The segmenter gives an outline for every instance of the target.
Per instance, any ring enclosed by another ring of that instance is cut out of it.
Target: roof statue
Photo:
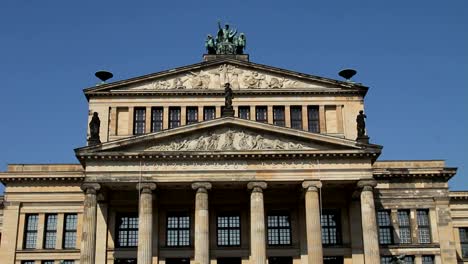
[[[205,42],[205,46],[208,54],[229,54],[233,55],[240,54],[244,54],[244,50],[246,46],[246,37],[244,33],[240,33],[237,37],[237,29],[231,29],[229,24],[225,24],[223,28],[220,21],[218,21],[218,31],[215,39],[211,34],[207,35],[207,38]]]

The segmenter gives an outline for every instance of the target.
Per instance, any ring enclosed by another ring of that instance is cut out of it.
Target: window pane
[[[302,129],[302,107],[300,106],[292,106],[290,107],[291,119],[291,127],[297,129]]]
[[[134,111],[134,134],[137,135],[144,134],[145,132],[145,127],[146,113],[146,109],[144,108],[135,108]]]
[[[268,241],[269,245],[288,245],[291,243],[291,239],[290,220],[289,215],[268,215],[267,219],[268,237]]]
[[[320,132],[319,121],[319,110],[318,106],[309,106],[308,109],[308,131],[311,132],[318,133]]]
[[[36,248],[37,237],[38,219],[38,215],[36,214],[27,214],[26,217],[26,223],[24,243],[24,248],[27,249],[32,249]]]
[[[377,220],[379,227],[379,243],[383,245],[389,244],[393,244],[393,228],[391,223],[390,212],[391,211],[385,210],[381,210],[377,212]]]
[[[322,235],[322,243],[325,245],[334,245],[341,244],[341,235],[338,228],[340,227],[340,211],[338,210],[323,210],[321,217]]]
[[[204,107],[204,120],[210,120],[215,119],[215,115],[216,109],[215,107]]]
[[[77,218],[77,214],[66,214],[65,217],[64,229],[64,233],[63,246],[65,249],[74,248],[76,247],[76,238]]]
[[[239,106],[238,108],[239,114],[239,118],[250,120],[250,107],[248,106]]]
[[[163,108],[161,107],[155,107],[153,108],[152,109],[152,122],[151,131],[153,132],[162,131],[163,129]]]
[[[56,240],[57,220],[57,215],[55,214],[47,214],[46,217],[45,235],[44,238],[44,248],[48,249],[52,249],[55,248]]]
[[[240,216],[217,216],[217,241],[219,246],[236,246],[240,245]]]
[[[381,257],[381,264],[392,264],[392,257],[388,256],[385,256]]]
[[[117,215],[117,247],[137,247],[138,243],[138,216],[135,212],[134,214]]]
[[[54,261],[52,260],[44,260],[40,263],[43,264],[54,264]]]
[[[274,106],[273,109],[273,124],[279,126],[285,126],[285,111],[284,106]]]
[[[175,128],[180,126],[181,118],[181,109],[178,107],[170,107],[169,110],[169,128]]]
[[[434,264],[434,256],[432,255],[424,255],[426,256],[422,256],[422,264]]]
[[[198,122],[198,107],[187,107],[186,110],[187,111],[186,116],[187,120],[186,124],[188,125],[193,124]]]
[[[429,220],[429,211],[425,209],[423,210],[417,210],[417,214],[418,232],[419,243],[426,244],[431,243],[430,225]]]
[[[265,106],[257,106],[256,109],[256,121],[266,123],[267,121],[267,107]]]
[[[464,258],[468,258],[468,227],[461,227],[463,228],[459,228],[460,239],[462,252],[462,257]]]
[[[179,214],[169,214],[167,217],[167,236],[166,240],[167,242],[167,246],[173,246],[171,247],[182,246],[190,246],[190,218],[187,213]]]

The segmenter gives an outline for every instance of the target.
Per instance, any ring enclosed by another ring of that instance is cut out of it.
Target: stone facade
[[[405,256],[408,263],[468,263],[465,236],[468,232],[468,192],[449,192],[447,181],[456,174],[456,169],[446,167],[443,161],[377,161],[383,147],[356,140],[356,116],[363,107],[368,88],[360,84],[333,80],[253,63],[244,58],[211,55],[205,57],[204,62],[157,73],[84,89],[89,105],[89,122],[96,111],[100,119],[99,143],[75,149],[79,164],[10,164],[6,172],[0,173],[0,180],[6,187],[0,215],[0,259],[2,264],[38,263],[108,263],[164,264],[189,263],[196,264],[244,264],[389,263],[391,256]],[[226,81],[232,84],[234,117],[221,117],[224,100],[223,85]]]

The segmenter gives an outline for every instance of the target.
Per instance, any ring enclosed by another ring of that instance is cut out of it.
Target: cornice
[[[51,182],[49,181],[68,182],[79,182],[83,181],[85,177],[83,172],[59,172],[61,173],[53,172],[49,172],[43,171],[45,172],[28,172],[24,173],[20,172],[6,172],[0,173],[0,181],[4,184],[14,182],[33,182],[44,181]]]
[[[451,178],[456,174],[457,170],[456,168],[438,168],[430,169],[432,168],[412,169],[401,168],[399,169],[384,169],[380,168],[378,169],[374,169],[373,172],[374,178],[379,179],[402,178],[441,178],[445,180],[449,180]]]
[[[449,198],[452,200],[468,200],[468,191],[450,191],[449,194]]]

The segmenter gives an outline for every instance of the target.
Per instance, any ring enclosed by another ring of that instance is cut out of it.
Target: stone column
[[[373,180],[362,180],[358,182],[358,187],[362,189],[360,196],[361,204],[361,211],[362,227],[363,235],[364,255],[365,263],[380,263],[379,243],[378,238],[378,234],[375,209],[373,192],[373,188],[377,185],[377,181]]]
[[[320,207],[319,194],[318,192],[322,185],[320,181],[316,180],[317,181],[304,181],[302,185],[305,190],[306,188],[305,199],[306,229],[307,242],[308,264],[323,264],[323,258],[322,237],[321,230]]]
[[[152,183],[138,183],[137,186],[137,190],[139,190],[139,212],[138,235],[138,251],[137,255],[139,264],[152,264],[152,252],[153,230],[152,226],[153,220],[153,195],[152,191],[156,189],[156,184]]]
[[[251,182],[246,186],[251,190],[250,203],[250,228],[251,232],[250,236],[251,240],[250,244],[251,250],[251,264],[266,264],[266,242],[264,206],[263,189],[267,188],[267,182]]]
[[[86,183],[81,186],[81,188],[85,193],[82,231],[81,241],[80,264],[95,264],[96,233],[96,225],[97,203],[97,192],[100,188],[100,185],[96,183]]]
[[[209,249],[209,209],[208,190],[212,187],[211,183],[207,182],[198,182],[192,184],[192,188],[196,190],[195,201],[195,235],[194,256],[195,262],[199,264],[210,264]]]

